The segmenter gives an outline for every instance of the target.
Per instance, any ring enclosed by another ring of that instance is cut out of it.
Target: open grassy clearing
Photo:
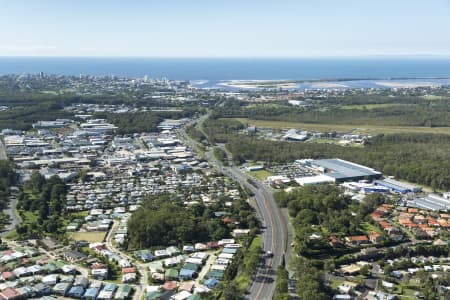
[[[419,96],[422,98],[426,100],[441,100],[446,99],[448,98],[443,96],[429,95],[422,95],[424,96]]]
[[[251,171],[248,173],[252,176],[256,177],[258,180],[263,181],[268,177],[273,175],[272,173],[266,170],[259,170],[257,171]]]
[[[333,132],[333,131],[346,133],[373,134],[371,135],[382,134],[411,133],[450,134],[450,127],[426,127],[404,126],[386,126],[364,125],[346,125],[324,124],[303,123],[297,122],[274,121],[260,120],[251,120],[247,118],[237,118],[237,120],[245,124],[249,124],[249,126],[253,126],[265,128],[280,129],[296,129],[309,130],[323,132]]]
[[[37,222],[38,216],[34,213],[30,211],[18,210],[18,213],[21,219],[22,220],[20,224],[23,225],[34,226],[31,224],[35,224]],[[14,240],[19,238],[19,236],[15,228],[10,233],[5,236],[6,239]]]
[[[106,232],[98,231],[93,231],[91,232],[75,232],[70,234],[71,238],[77,241],[85,240],[86,241],[91,242],[89,243],[103,242],[106,236]]]
[[[330,144],[334,144],[342,146],[353,147],[363,147],[363,144],[353,143],[341,143],[341,140],[336,139],[320,138],[313,138],[315,139],[310,139],[305,142],[308,143],[313,143]]]
[[[371,233],[372,232],[377,232],[381,234],[384,234],[382,230],[375,226],[367,222],[363,222],[362,224],[361,222],[361,228],[367,235]]]
[[[68,214],[70,217],[79,218],[84,218],[88,216],[89,212],[87,211],[80,211],[78,212],[72,212]]]
[[[371,110],[369,109],[386,108],[392,107],[405,105],[406,104],[390,103],[384,103],[382,104],[370,104],[352,105],[348,105],[338,106],[338,108],[343,109],[357,109],[361,110],[366,109]]]

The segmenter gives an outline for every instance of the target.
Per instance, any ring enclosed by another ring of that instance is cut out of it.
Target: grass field
[[[339,139],[318,138],[317,138],[313,139],[311,139],[306,141],[306,143],[314,143],[329,144],[333,144],[350,147],[363,147],[363,144],[354,143],[342,144]]]
[[[105,238],[107,233],[105,232],[97,231],[94,231],[90,232],[76,232],[71,234],[71,238],[77,241],[83,240],[87,241],[91,243],[99,242],[103,242]]]
[[[371,110],[369,109],[384,108],[393,107],[397,106],[401,106],[403,104],[391,103],[384,103],[380,104],[371,104],[353,105],[348,105],[338,106],[338,108],[343,109],[357,109],[361,110],[366,109]]]
[[[291,128],[324,132],[349,132],[363,134],[370,134],[374,135],[379,134],[412,133],[423,133],[450,134],[450,127],[425,127],[403,126],[383,126],[361,125],[344,125],[322,124],[318,124],[294,122],[275,121],[257,120],[251,120],[247,118],[236,118],[241,122],[250,126],[263,127],[261,128],[284,129],[291,129]]]
[[[20,224],[23,225],[28,224],[26,225],[32,226],[37,222],[38,216],[32,212],[29,211],[19,210],[18,213],[20,217],[21,221],[22,220]],[[10,233],[5,236],[6,239],[9,239],[14,240],[19,238],[19,236],[14,228]]]
[[[446,99],[448,98],[443,96],[429,95],[424,95],[420,97],[426,100],[441,100]]]
[[[266,170],[259,170],[257,171],[250,171],[249,173],[250,175],[255,177],[259,180],[263,181],[268,177],[273,175],[272,173]]]

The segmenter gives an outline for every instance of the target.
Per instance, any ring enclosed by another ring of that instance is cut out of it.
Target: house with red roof
[[[359,246],[363,244],[369,244],[370,242],[369,238],[365,235],[360,235],[356,236],[349,236],[345,237],[345,239],[346,243],[352,246]]]
[[[11,288],[7,288],[1,292],[0,295],[2,298],[7,300],[18,299],[22,296],[21,295],[16,289]]]
[[[377,244],[383,241],[383,235],[375,231],[372,231],[369,235],[369,239],[373,244]]]
[[[1,274],[1,279],[5,281],[14,280],[16,277],[14,273],[7,271],[6,271]]]

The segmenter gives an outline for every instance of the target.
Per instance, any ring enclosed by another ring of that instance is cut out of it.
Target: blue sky
[[[317,56],[424,55],[450,55],[450,0],[270,0],[64,0],[0,0],[0,56],[156,56],[179,57],[294,57]]]

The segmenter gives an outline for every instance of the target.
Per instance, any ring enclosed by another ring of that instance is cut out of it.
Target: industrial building
[[[292,130],[288,130],[286,134],[283,138],[284,140],[291,141],[304,141],[308,139],[308,135],[307,132],[296,133],[298,132],[294,129],[290,129]]]
[[[334,179],[328,176],[324,175],[317,175],[315,176],[311,176],[295,178],[295,180],[300,186],[311,185],[319,184],[324,183],[333,183],[335,182]]]
[[[377,185],[382,186],[389,188],[391,191],[403,194],[410,193],[415,193],[420,192],[422,188],[421,187],[406,183],[395,180],[390,178],[387,178],[383,180],[379,180],[375,181],[376,186]]]
[[[375,170],[371,168],[347,161],[339,159],[323,159],[319,160],[302,160],[301,163],[305,166],[313,170],[315,173],[319,173],[326,176],[332,178],[333,182],[339,183],[347,181],[370,180],[378,179],[382,177],[382,173]]]
[[[410,206],[428,210],[439,211],[447,211],[450,207],[450,199],[448,199],[436,194],[429,194],[429,195],[425,197],[415,198],[414,200],[410,201],[407,202],[407,206]]]

